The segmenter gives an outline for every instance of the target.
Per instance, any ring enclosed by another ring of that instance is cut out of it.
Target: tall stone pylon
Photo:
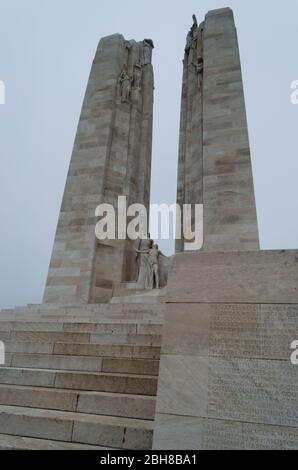
[[[210,11],[202,24],[198,24],[195,15],[193,19],[193,25],[187,36],[183,66],[183,76],[179,155],[177,202],[181,207],[185,204],[204,204],[204,240],[203,251],[247,251],[259,249],[259,240],[249,141],[237,33],[234,22],[233,11],[229,8]],[[184,240],[176,240],[176,252],[184,251]]]
[[[152,40],[146,38],[143,42],[127,41],[121,35],[117,34],[101,39],[97,49],[86,91],[71,159],[53,250],[44,297],[45,302],[50,303],[71,304],[108,301],[115,283],[135,280],[134,244],[127,240],[111,240],[100,242],[95,235],[96,218],[95,209],[101,203],[109,203],[116,207],[119,196],[127,196],[127,204],[140,203],[149,208],[152,136],[153,94],[154,85],[153,70],[151,63],[153,44]]]

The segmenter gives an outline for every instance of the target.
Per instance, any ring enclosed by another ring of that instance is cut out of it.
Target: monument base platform
[[[298,338],[298,251],[264,251],[263,252],[187,253],[176,255],[169,277],[166,315],[164,324],[154,437],[154,449],[298,449],[298,418],[297,401],[298,367],[291,364],[292,342]]]

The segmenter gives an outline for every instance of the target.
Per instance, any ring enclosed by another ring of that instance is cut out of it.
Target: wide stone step
[[[163,315],[152,314],[140,315],[134,312],[122,313],[115,316],[106,315],[90,314],[83,316],[68,314],[70,315],[43,315],[35,313],[33,314],[4,314],[0,312],[0,325],[4,325],[7,323],[40,323],[44,324],[48,323],[53,324],[62,323],[77,323],[82,324],[91,323],[102,324],[100,323],[109,324],[117,324],[115,325],[124,324],[150,324],[154,323],[160,325],[164,324]],[[57,327],[61,329],[61,326]]]
[[[127,292],[121,295],[121,291],[113,297],[110,301],[110,305],[125,304],[125,303],[134,304],[141,304],[142,306],[155,305],[161,305],[165,302],[166,296],[165,291],[158,290],[154,290],[147,291],[145,292],[141,291],[137,292],[132,295],[126,295],[129,293]]]
[[[90,343],[97,344],[128,344],[150,346],[161,346],[162,336],[159,334],[129,334],[125,335],[117,334],[100,334],[94,333],[96,334],[90,334]]]
[[[73,322],[84,323],[141,323],[151,324],[149,323],[163,324],[164,320],[163,315],[155,314],[139,314],[130,312],[113,315],[89,314],[84,316],[72,315],[52,315],[30,314],[2,314],[0,311],[0,325],[4,322],[16,321],[35,322],[45,323],[49,322],[56,323],[69,323]]]
[[[0,331],[0,340],[5,341],[22,341],[51,342],[74,343],[87,343],[112,344],[132,344],[139,345],[160,346],[161,342],[161,335],[145,334],[112,334],[84,333],[79,333],[55,331]]]
[[[0,340],[7,341],[7,340],[14,341],[52,342],[59,341],[63,342],[80,343],[88,343],[90,340],[90,334],[86,333],[73,333],[53,332],[31,331],[18,331],[4,332],[0,331]]]
[[[161,334],[162,324],[155,324],[137,323],[129,322],[125,323],[123,322],[113,323],[107,321],[102,323],[88,322],[60,322],[52,321],[48,322],[44,321],[35,321],[35,322],[23,320],[23,321],[18,320],[14,321],[0,321],[0,331],[4,332],[15,331],[28,331],[32,332],[36,331],[49,332],[62,332],[85,333],[114,334]]]
[[[39,306],[29,307],[17,307],[13,309],[4,309],[0,310],[0,317],[12,318],[14,316],[20,318],[33,316],[50,317],[64,318],[68,316],[72,316],[77,318],[96,317],[110,317],[117,316],[124,319],[125,315],[129,316],[134,315],[141,318],[143,315],[149,317],[156,315],[158,316],[162,316],[166,308],[165,304],[155,304],[129,303],[125,298],[125,302],[116,304],[92,304],[81,306],[64,306],[43,304]]]
[[[82,371],[112,372],[133,374],[152,375],[158,375],[159,365],[159,360],[143,359],[117,358],[78,356],[63,355],[43,354],[26,354],[16,353],[11,355],[10,361],[9,365],[13,367],[20,367],[46,369]]]
[[[130,302],[128,297],[126,297],[126,301],[121,304],[114,305],[110,303],[102,303],[92,304],[76,305],[52,304],[48,303],[38,304],[32,304],[24,306],[17,306],[13,308],[0,309],[0,313],[10,313],[14,312],[23,313],[41,313],[46,314],[56,313],[60,312],[64,314],[75,312],[77,314],[83,314],[88,312],[107,313],[114,312],[118,312],[122,310],[124,306],[134,305],[134,302]],[[148,307],[152,311],[151,305],[145,305],[141,307],[142,311],[148,311]],[[157,294],[152,292],[151,295],[155,295]]]
[[[6,356],[11,353],[38,354],[72,355],[77,356],[101,356],[123,358],[158,359],[160,358],[160,346],[148,346],[125,344],[100,344],[78,343],[41,342],[23,341],[5,341]]]
[[[0,450],[112,450],[111,448],[105,447],[80,444],[73,443],[67,442],[44,439],[31,438],[20,436],[16,436],[10,435],[0,434]]]
[[[121,335],[125,334],[156,335],[160,335],[162,331],[162,324],[132,323],[93,323],[89,323],[63,323],[62,330],[66,332],[104,334],[108,335],[113,334],[117,334]]]
[[[0,384],[9,384],[59,388],[83,390],[111,392],[116,393],[124,393],[142,395],[156,395],[157,387],[157,377],[153,376],[109,373],[101,372],[79,372],[63,370],[57,370],[24,368],[0,367]]]
[[[37,409],[33,408],[19,407],[0,405],[0,433],[26,437],[47,439],[68,442],[96,445],[115,448],[128,449],[150,449],[152,444],[153,423],[149,421],[126,418],[106,416],[69,412]]]
[[[156,397],[138,395],[120,394],[115,393],[58,389],[43,387],[8,385],[1,384],[0,387],[0,405],[16,406],[58,410],[103,415],[127,417],[137,419],[154,420]]]

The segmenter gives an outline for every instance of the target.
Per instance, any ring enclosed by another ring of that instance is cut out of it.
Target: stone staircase
[[[148,302],[141,303],[124,303],[89,305],[80,307],[48,305],[33,306],[0,311],[0,340],[4,342],[6,350],[5,365],[0,368],[0,449],[151,449],[159,364],[164,304]]]

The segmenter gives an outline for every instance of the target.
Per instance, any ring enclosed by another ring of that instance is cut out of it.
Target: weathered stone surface
[[[97,220],[94,209],[101,203],[109,203],[116,207],[118,196],[127,196],[128,204],[142,203],[148,208],[149,204],[152,134],[153,96],[153,71],[151,63],[151,43],[126,41],[120,33],[103,38],[99,43],[93,63],[87,87],[77,131],[58,223],[44,299],[46,303],[70,304],[109,301],[114,284],[123,281],[136,280],[136,264],[132,255],[134,251],[134,243],[127,240],[110,240],[101,242],[95,238],[95,227]],[[142,60],[146,49],[146,60]]]
[[[46,332],[38,331],[40,332],[34,331],[33,332],[27,331],[24,332],[20,331],[12,331],[10,337],[11,341],[15,341],[48,342],[76,343],[88,343],[90,338],[90,334],[86,333],[78,333],[56,332]],[[0,335],[1,338],[1,332]]]
[[[139,420],[115,418],[113,417],[101,417],[101,420],[92,418],[87,416],[87,418],[75,421],[74,425],[72,441],[75,442],[84,442],[97,445],[111,445],[111,447],[126,449],[148,449],[151,444],[153,430],[152,429],[152,423]]]
[[[2,405],[18,406],[25,407],[47,409],[52,409],[68,411],[75,411],[77,406],[78,392],[74,391],[53,389],[49,388],[34,387],[26,386],[6,385],[0,384],[0,401]]]
[[[190,303],[188,304],[168,304],[168,311],[165,318],[163,341],[163,353],[168,355],[172,354],[185,355],[248,358],[289,360],[289,347],[297,330],[298,305],[270,304],[232,304]]]
[[[60,370],[58,369],[71,370],[98,371],[99,373],[102,369],[102,358],[78,356],[62,355],[31,354],[23,355],[25,354],[13,354],[11,365],[14,367],[22,367],[51,369]]]
[[[6,385],[0,384],[0,400],[2,405],[54,410],[69,411],[99,415],[117,416],[140,419],[153,420],[155,409],[155,397],[143,395],[124,394],[104,392],[70,390],[53,388],[26,386]]]
[[[110,335],[90,334],[90,343],[109,344],[126,344],[143,345],[156,346],[160,346],[161,342],[161,335],[143,335],[139,334],[125,335]]]
[[[259,242],[252,173],[242,78],[237,36],[232,10],[228,8],[223,10],[216,10],[207,14],[204,22],[197,26],[188,38],[189,45],[186,49],[184,59],[181,111],[179,155],[177,201],[180,206],[184,204],[204,204],[204,251],[236,250],[240,251],[259,250]],[[177,241],[176,251],[184,251],[183,241]]]
[[[269,450],[297,450],[298,428],[272,426],[244,423],[237,421],[215,420],[209,420],[200,418],[162,414],[157,414],[156,419],[154,435],[153,448],[163,450]]]
[[[104,393],[102,392],[98,393],[90,392],[80,392],[77,407],[77,411],[85,413],[102,414],[112,416],[117,416],[153,420],[155,412],[155,397],[145,396]]]
[[[133,374],[154,375],[158,375],[159,365],[159,360],[139,359],[127,359],[103,358],[102,369],[103,372],[124,373]]]
[[[260,425],[248,424],[243,424],[243,436],[244,442],[243,449],[256,450],[270,450],[274,449],[279,450],[297,450],[298,446],[298,431],[296,426],[295,428],[289,427],[284,427]]]
[[[200,419],[189,416],[179,416],[171,414],[161,413],[156,413],[155,417],[155,421],[153,443],[153,450],[195,450],[202,449],[200,426]]]
[[[164,308],[163,304],[146,305],[128,304],[76,306],[52,306],[29,306],[0,314],[0,335],[9,339],[5,341],[6,350],[5,365],[0,368],[0,449],[101,449],[105,448],[150,449],[152,444],[160,350],[160,342]]]
[[[185,441],[190,448],[209,449],[286,449],[297,448],[298,424],[297,397],[298,370],[290,362],[291,350],[290,346],[298,331],[298,306],[294,304],[259,304],[169,303],[165,320],[157,401],[157,418],[155,429],[154,448],[185,449]]]
[[[72,428],[73,424],[71,420],[55,419],[59,412],[54,412],[29,408],[16,407],[12,407],[0,405],[0,428],[4,430],[5,429],[7,434],[27,436],[30,437],[40,437],[46,439],[52,439],[64,441],[71,441]]]
[[[143,375],[138,375],[99,373],[68,372],[58,371],[55,376],[55,387],[61,388],[83,390],[89,390],[110,392],[119,393],[128,393],[144,395],[156,395],[157,379],[154,377]]]
[[[242,423],[230,421],[210,420],[188,416],[181,416],[165,414],[157,414],[156,417],[153,446],[153,449],[176,450],[239,450],[243,449],[243,434]]]
[[[55,373],[44,370],[23,369],[19,368],[10,368],[2,367],[0,370],[0,383],[3,384],[28,385],[33,386],[37,386],[50,387],[54,386],[55,377]]]
[[[206,302],[223,303],[275,303],[298,304],[298,251],[286,251],[232,252],[222,252],[206,253],[202,252],[177,254],[174,258],[173,265],[169,275],[168,294],[167,301],[176,303]]]
[[[16,353],[18,352],[26,354],[37,353],[51,354],[53,350],[54,345],[53,343],[29,342],[13,341],[5,342],[6,352],[12,352]]]
[[[40,439],[20,436],[15,436],[0,434],[0,450],[108,450],[109,448],[94,446],[85,445],[59,441],[51,440]]]
[[[297,393],[298,373],[289,360],[285,361],[246,359],[225,359],[209,358],[208,401],[207,416],[215,418],[276,425],[294,427],[298,428]]]
[[[208,359],[206,358],[173,355],[169,356],[162,354],[161,359],[158,387],[157,412],[160,413],[202,417],[206,416],[207,400],[207,396],[209,392],[208,385]]]
[[[0,405],[0,428],[6,428],[7,434],[19,436],[37,437],[45,439],[54,439],[58,441],[65,441],[82,443],[88,443],[89,440],[91,444],[107,443],[114,448],[137,448],[146,449],[150,444],[152,437],[152,423],[148,421],[137,420],[117,417],[99,416],[85,414],[81,413],[63,412],[59,411],[7,406]]]

